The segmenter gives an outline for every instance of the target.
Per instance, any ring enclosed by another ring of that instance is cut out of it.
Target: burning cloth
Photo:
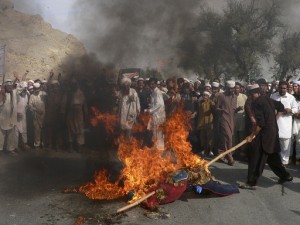
[[[193,187],[198,194],[206,193],[210,193],[221,197],[230,195],[235,193],[239,193],[238,185],[224,184],[217,181],[212,180],[211,177],[204,175],[199,169],[197,174],[196,171],[179,170],[169,175],[168,177],[162,178],[157,188],[150,189],[149,192],[155,191],[156,193],[145,201],[144,205],[146,208],[153,209],[159,205],[173,202],[179,199],[186,190],[189,185]]]

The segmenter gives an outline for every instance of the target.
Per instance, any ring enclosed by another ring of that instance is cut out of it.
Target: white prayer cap
[[[205,92],[204,90],[203,95],[208,95],[210,97],[211,96],[210,92],[206,91]]]
[[[45,79],[41,81],[43,84],[48,82],[47,81],[47,79],[46,81]]]
[[[28,83],[32,83],[33,85],[34,81],[33,80],[29,80]]]
[[[24,81],[19,84],[20,88],[22,88],[23,89],[28,87],[27,82]]]
[[[197,81],[196,79],[194,83],[198,83],[201,84],[201,81],[197,79]]]
[[[144,79],[147,81],[148,81],[151,79],[149,78]]]
[[[208,82],[207,84],[206,82],[205,87],[211,87],[211,86]]]
[[[217,82],[212,82],[212,87],[217,87],[217,88],[221,85]]]
[[[127,84],[131,85],[132,82],[130,78],[126,77],[125,77],[121,79],[121,85],[123,85]]]
[[[248,85],[248,87],[247,87],[249,91],[260,88],[261,87],[257,84],[252,84],[254,85]]]
[[[4,83],[6,85],[13,85],[13,83],[11,79],[6,79]]]
[[[295,80],[294,82],[293,80],[293,84],[295,84],[300,85],[300,81],[299,80]]]
[[[40,86],[40,83],[34,83],[33,86],[35,88],[40,88],[41,84]]]
[[[184,82],[186,83],[191,82],[186,78],[184,78]]]
[[[157,81],[158,86],[161,82],[159,81]]]
[[[230,88],[234,88],[235,86],[235,82],[233,80],[229,80],[226,82],[226,86]]]
[[[138,77],[138,81],[144,81],[144,78],[140,77],[139,79]]]

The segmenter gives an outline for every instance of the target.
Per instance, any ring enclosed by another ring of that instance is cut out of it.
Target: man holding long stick
[[[250,86],[249,90],[250,96],[252,99],[252,109],[254,113],[256,121],[256,125],[253,129],[253,131],[250,136],[247,137],[248,142],[251,142],[252,147],[249,154],[248,169],[248,176],[247,183],[240,187],[245,188],[255,189],[256,184],[258,179],[263,172],[266,161],[271,169],[279,178],[279,183],[283,183],[287,181],[292,181],[293,177],[287,172],[285,168],[282,164],[280,157],[280,148],[278,130],[277,122],[276,121],[281,112],[284,112],[284,106],[279,102],[273,100],[265,96],[261,96],[261,91],[258,85],[256,84]],[[252,140],[255,135],[257,137],[252,141]],[[274,113],[276,108],[277,114]]]

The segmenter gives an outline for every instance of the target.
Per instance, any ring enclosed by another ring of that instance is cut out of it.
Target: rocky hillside
[[[6,45],[6,73],[7,77],[12,77],[13,71],[17,71],[22,75],[26,70],[30,70],[28,77],[33,79],[38,78],[47,78],[50,70],[53,69],[55,73],[61,72],[67,74],[65,63],[70,61],[70,57],[72,59],[80,58],[86,54],[86,51],[82,43],[81,43],[73,36],[52,28],[50,24],[45,22],[41,16],[37,15],[33,16],[22,13],[15,10],[13,4],[8,0],[0,0],[0,46]]]

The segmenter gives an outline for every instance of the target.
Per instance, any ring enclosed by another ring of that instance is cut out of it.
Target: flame
[[[91,111],[92,117],[90,121],[90,122],[92,126],[97,126],[101,120],[104,124],[106,131],[108,135],[113,135],[114,133],[115,128],[118,120],[117,116],[114,114],[109,114],[107,113],[101,114],[97,108],[95,107],[91,107]]]
[[[205,165],[208,163],[197,155],[193,154],[191,145],[187,140],[190,127],[187,121],[187,115],[183,110],[179,110],[174,112],[162,128],[165,135],[165,152],[154,148],[142,147],[142,142],[134,138],[129,140],[122,136],[118,140],[118,157],[123,162],[124,166],[120,173],[119,178],[113,182],[109,180],[108,174],[105,170],[101,170],[95,174],[94,181],[91,181],[79,188],[79,192],[84,193],[88,198],[101,200],[104,199],[115,199],[123,196],[131,192],[135,192],[132,201],[138,199],[157,186],[161,178],[166,175],[179,169],[185,168],[189,169],[198,168],[202,168],[208,176],[210,173]],[[140,129],[146,125],[147,117],[144,116],[139,120],[142,121],[142,125],[133,131],[140,131]],[[96,119],[103,117],[98,114]],[[109,121],[110,117],[105,119]],[[114,119],[111,123],[115,123]]]

